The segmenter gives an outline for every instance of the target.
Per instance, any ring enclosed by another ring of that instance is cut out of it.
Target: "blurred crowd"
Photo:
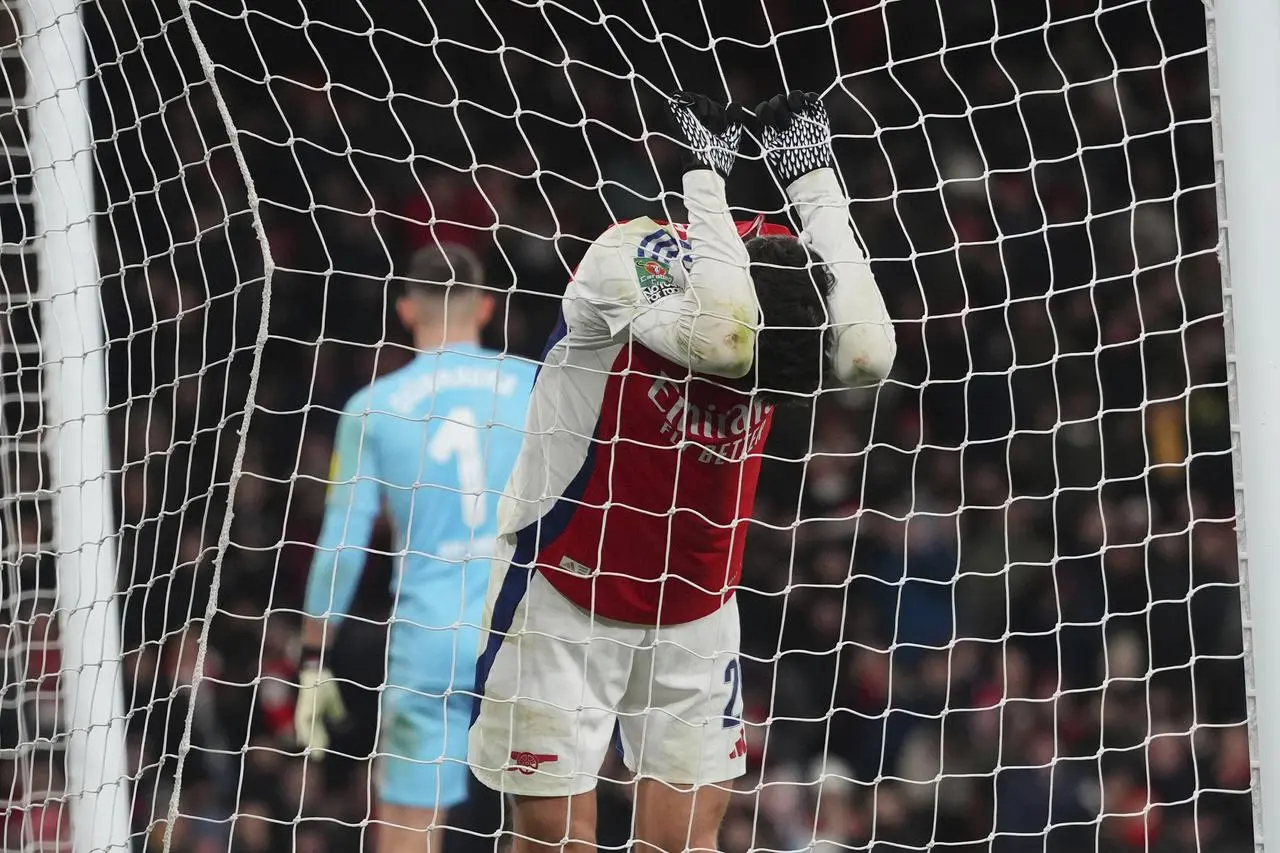
[[[841,0],[761,3],[722,17],[667,0],[603,17],[595,3],[450,5],[369,2],[305,13],[285,3],[197,5],[194,19],[216,69],[217,99],[171,9],[104,0],[86,26],[103,70],[95,117],[105,214],[100,231],[119,510],[134,820],[139,849],[159,849],[183,730],[191,728],[172,849],[181,853],[351,850],[370,842],[369,773],[387,606],[388,559],[375,552],[334,653],[355,721],[323,764],[304,763],[291,743],[292,679],[301,593],[320,519],[334,416],[351,392],[410,357],[387,303],[385,281],[411,249],[433,239],[463,241],[484,254],[503,305],[487,343],[535,358],[556,314],[556,298],[588,242],[616,218],[681,218],[674,148],[655,136],[658,92],[680,84],[749,102],[790,86],[824,91],[854,218],[897,326],[899,361],[880,390],[832,392],[777,419],[749,540],[742,593],[750,764],[723,830],[725,853],[753,850],[1168,853],[1252,850],[1250,786],[1203,5],[1193,0],[1132,4]],[[451,820],[450,852],[491,850],[501,813],[488,796]],[[785,223],[781,195],[756,162],[735,173],[730,201]],[[600,844],[626,846],[630,789],[615,766],[602,784]],[[210,634],[201,685],[192,703],[199,634]],[[237,158],[251,175],[257,221]]]

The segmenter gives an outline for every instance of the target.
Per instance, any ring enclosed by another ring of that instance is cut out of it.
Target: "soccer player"
[[[765,440],[775,406],[804,401],[829,379],[841,384],[873,384],[888,375],[896,350],[893,329],[877,285],[851,228],[846,197],[833,171],[829,119],[816,95],[777,96],[757,109],[760,141],[772,173],[785,188],[803,230],[800,239],[762,220],[734,223],[724,191],[743,130],[736,113],[702,96],[680,94],[671,101],[676,127],[684,138],[687,227],[641,219],[615,225],[590,246],[567,288],[533,393],[529,433],[500,512],[499,559],[486,611],[487,636],[477,667],[478,711],[470,732],[470,762],[481,783],[513,796],[515,853],[594,849],[596,780],[612,742],[636,778],[634,836],[641,850],[713,850],[729,797],[727,782],[745,773],[736,588]]]
[[[522,439],[535,366],[481,347],[478,336],[493,314],[494,300],[484,289],[481,265],[471,250],[452,244],[424,248],[413,256],[396,310],[420,351],[410,364],[371,383],[349,400],[338,423],[324,520],[307,584],[295,732],[300,743],[318,761],[329,744],[327,726],[341,721],[345,714],[337,684],[321,659],[327,637],[349,607],[363,567],[373,525],[385,508],[397,547],[385,690],[382,694],[376,778],[380,853],[436,852],[446,809],[465,800],[469,775],[465,764],[475,662],[497,526],[497,498],[510,476]]]

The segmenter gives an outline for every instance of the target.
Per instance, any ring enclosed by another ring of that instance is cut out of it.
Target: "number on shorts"
[[[485,467],[474,413],[466,407],[456,407],[449,411],[437,428],[428,450],[433,460],[441,464],[454,461],[456,465],[462,518],[467,527],[474,528],[484,523],[486,515],[485,494]]]
[[[739,659],[733,658],[727,663],[724,678],[724,682],[731,685],[731,693],[725,708],[723,723],[724,728],[731,728],[740,724],[741,708],[739,703],[740,699],[741,675]]]

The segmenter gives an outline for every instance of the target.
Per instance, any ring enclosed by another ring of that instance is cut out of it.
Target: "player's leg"
[[[741,716],[740,629],[736,598],[716,613],[690,624],[662,627],[648,632],[645,645],[639,650],[619,716],[625,762],[637,777],[635,829],[637,853],[678,853],[685,850],[716,850],[718,831],[729,801],[731,782],[746,771],[745,739]]]
[[[469,761],[476,778],[488,787],[513,797],[515,853],[545,853],[550,848],[571,850],[595,848],[595,786],[612,737],[617,706],[625,692],[633,655],[645,632],[640,627],[603,623],[559,594],[541,575],[515,566],[494,582],[501,587],[491,592],[476,687],[480,697],[470,735]]]
[[[546,853],[563,850],[567,853],[596,853],[596,791],[592,791],[567,797],[530,797],[518,796],[513,798],[513,837],[510,853]]]
[[[650,778],[642,778],[637,781],[635,809],[636,840],[633,849],[634,853],[678,853],[687,849],[692,852],[717,850],[718,832],[728,807],[731,791],[728,784],[709,784],[696,787],[689,785],[673,785]]]
[[[446,818],[446,812],[398,805],[380,802],[378,807],[377,846],[378,853],[441,853],[443,825]]]
[[[382,728],[377,765],[378,831],[377,853],[440,853],[448,809],[466,800],[468,773],[465,762],[471,701],[467,694],[431,695],[389,685],[383,695]]]

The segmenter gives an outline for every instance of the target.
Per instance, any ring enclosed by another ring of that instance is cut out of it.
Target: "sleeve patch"
[[[669,265],[658,260],[637,257],[634,262],[637,280],[645,300],[650,304],[654,303],[663,298],[680,293],[682,289],[673,276]]]

